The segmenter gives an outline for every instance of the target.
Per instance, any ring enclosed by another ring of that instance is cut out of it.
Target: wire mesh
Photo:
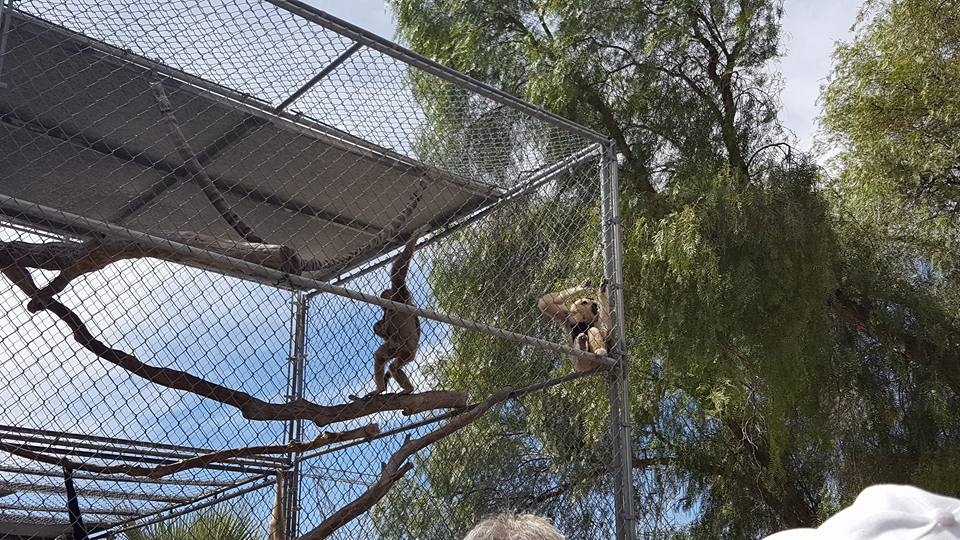
[[[604,275],[616,279],[610,256],[619,246],[601,241],[616,221],[602,211],[603,137],[456,74],[295,2],[243,0],[160,1],[6,0],[0,78],[0,260],[4,276],[0,344],[0,537],[51,539],[69,528],[63,466],[71,470],[90,538],[237,537],[306,538],[386,477],[384,466],[397,451],[475,411],[486,411],[469,425],[409,455],[410,470],[364,510],[332,529],[332,538],[458,538],[485,513],[521,509],[546,514],[576,539],[621,535],[615,504],[617,423],[611,419],[607,379],[596,375],[548,382],[571,373],[569,332],[538,312],[538,296],[591,279],[590,297]],[[415,360],[404,367],[417,394],[400,398],[395,374],[383,403],[408,403],[359,411],[360,397],[374,389],[373,358],[383,341],[373,328],[390,307],[417,311],[420,335]],[[406,243],[419,239],[406,281],[415,309],[390,304],[391,268]],[[482,409],[478,405],[501,389],[538,386]],[[447,400],[436,406],[409,406],[430,390]]]

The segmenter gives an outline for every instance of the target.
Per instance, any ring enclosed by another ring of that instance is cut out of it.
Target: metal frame
[[[622,255],[617,153],[615,145],[611,142],[604,147],[601,165],[601,188],[605,276],[609,281],[608,289],[615,328],[613,332],[610,355],[618,363],[609,371],[610,432],[612,447],[611,470],[616,517],[616,539],[621,540],[634,540],[636,536],[636,514],[634,506],[632,475],[632,446],[627,371],[628,367],[626,349],[623,289]]]
[[[15,0],[0,0],[0,89],[7,88],[7,84],[3,82],[3,72],[4,60],[7,44],[7,37],[14,6]]]
[[[234,267],[241,273],[263,281],[295,289],[292,313],[290,368],[288,372],[288,399],[296,399],[303,396],[307,306],[312,297],[323,292],[382,306],[389,306],[440,322],[551,351],[588,358],[610,366],[610,433],[613,449],[611,459],[618,540],[634,540],[636,519],[633,502],[629,405],[627,392],[619,212],[617,192],[617,166],[615,149],[611,144],[590,146],[578,153],[549,167],[503,196],[495,203],[466,218],[454,227],[428,239],[423,244],[432,243],[545,185],[567,169],[601,157],[601,187],[605,276],[610,280],[611,304],[616,327],[609,357],[601,357],[562,345],[457,317],[394,302],[322,281],[289,274],[116,225],[87,218],[0,194],[0,211],[12,215],[28,215],[38,222],[50,222],[87,233],[94,232],[134,240],[140,243]],[[241,486],[273,475],[265,473],[211,494],[209,501],[196,500],[176,512],[169,508],[156,512],[156,518],[146,521],[140,516],[129,520],[125,530],[176,517],[274,484],[273,480],[260,482],[254,487],[233,491]],[[295,536],[299,523],[298,495],[301,478],[301,462],[309,456],[288,456],[293,466],[286,470],[289,491],[286,495],[289,533]],[[292,421],[287,428],[287,441],[300,439],[303,424]],[[336,283],[353,279],[387,263],[388,259]]]
[[[450,325],[547,350],[584,358],[610,366],[617,363],[612,359],[545,340],[505,330],[494,326],[385,299],[315,279],[291,274],[196,247],[98,220],[55,209],[6,195],[0,194],[0,212],[16,216],[29,216],[35,221],[57,223],[79,230],[134,241],[143,246],[191,257],[215,266],[232,268],[239,274],[281,286],[333,294],[346,298],[393,309]]]
[[[595,159],[603,150],[603,146],[598,143],[590,145],[570,156],[546,167],[520,184],[498,197],[496,201],[486,207],[479,209],[472,214],[466,216],[460,221],[418,243],[418,249],[425,247],[447,237],[466,226],[471,224],[532,192],[553,180],[559,174],[570,168]],[[369,259],[353,265],[353,269],[336,277],[333,284],[340,285],[363,276],[388,265],[392,257],[388,252],[387,256],[371,262]],[[328,276],[317,276],[325,280]],[[315,291],[310,297],[320,293]]]
[[[304,378],[306,370],[306,333],[309,311],[309,299],[305,293],[297,291],[292,302],[292,352],[290,360],[288,401],[293,401],[304,397]],[[297,453],[289,453],[288,458],[292,464],[291,468],[282,474],[286,475],[282,485],[286,492],[282,494],[286,512],[287,525],[285,529],[290,540],[299,536],[299,497],[301,478],[301,462]],[[303,436],[303,421],[299,419],[288,422],[287,443],[301,441]]]
[[[199,501],[222,494],[252,481],[271,476],[277,467],[284,467],[288,460],[283,457],[260,456],[235,459],[212,465],[208,470],[225,472],[242,475],[232,480],[155,479],[81,472],[74,472],[75,480],[162,486],[192,486],[204,491],[199,495],[190,496],[145,493],[132,489],[111,489],[91,487],[78,488],[79,495],[107,499],[159,503],[160,507],[147,511],[138,511],[120,506],[82,509],[84,514],[122,518],[128,522],[139,521],[180,508],[193,506]],[[61,456],[100,459],[138,464],[163,464],[209,453],[210,449],[97,436],[11,426],[0,426],[0,439],[23,448],[56,457]],[[0,468],[0,473],[29,477],[24,480],[0,480],[0,491],[43,494],[62,493],[62,472],[53,468],[6,466]],[[11,505],[0,501],[0,511],[16,510],[60,514],[66,514],[66,508],[39,504],[28,506]],[[117,523],[110,524],[108,520],[98,520],[97,527],[105,531],[116,527]],[[54,483],[46,484],[33,481],[34,478],[52,478]],[[60,522],[53,518],[49,523]]]
[[[501,189],[413,159],[302,115],[285,111],[287,107],[362,48],[364,43],[356,42],[277,107],[150,59],[138,56],[21,11],[16,11],[11,8],[3,23],[7,25],[15,19],[21,24],[32,24],[44,31],[62,34],[71,40],[63,45],[74,48],[78,54],[95,55],[97,64],[101,62],[151,78],[159,75],[164,84],[221,103],[246,116],[243,121],[197,154],[200,164],[208,164],[231,146],[240,142],[262,126],[272,124],[295,133],[316,139],[335,148],[377,161],[385,166],[455,186],[485,201],[495,201]],[[181,165],[152,160],[121,145],[113,145],[86,134],[81,130],[67,132],[54,121],[44,121],[17,111],[0,109],[0,122],[23,127],[104,155],[164,173],[163,178],[121,207],[110,221],[121,223],[168,190],[189,177]],[[286,198],[213,177],[214,184],[223,191],[279,208],[323,220],[368,236],[375,236],[381,229],[369,223],[343,217],[294,199]],[[1,9],[14,0],[0,0]]]
[[[97,61],[145,76],[160,74],[177,87],[198,96],[214,99],[256,120],[273,123],[300,134],[319,139],[344,151],[377,160],[385,166],[451,183],[482,197],[494,197],[500,191],[497,187],[424,163],[351,134],[302,115],[275,108],[261,100],[150,59],[134,55],[129,52],[62,27],[15,9],[9,19],[17,18],[38,26],[46,32],[55,32],[69,36],[78,52],[99,54]],[[454,71],[444,68],[446,81]],[[531,105],[527,105],[546,114],[551,114]],[[362,44],[370,46],[365,40],[359,39]],[[604,136],[596,134],[602,140],[607,140]],[[44,126],[47,131],[51,126]]]
[[[267,2],[318,25],[414,67],[452,83],[460,87],[541,120],[561,129],[581,136],[593,142],[606,143],[609,137],[518,98],[510,94],[429,59],[413,51],[298,0],[264,0]]]
[[[123,227],[0,194],[0,213],[56,230],[82,234],[98,233],[131,240],[166,251],[187,255],[219,267],[228,267],[244,277],[293,290],[287,400],[303,398],[306,357],[306,327],[310,299],[318,294],[327,293],[412,314],[446,324],[550,351],[589,359],[611,367],[608,377],[610,410],[611,474],[617,540],[636,539],[636,519],[632,473],[632,447],[625,332],[617,160],[616,148],[609,138],[444,66],[297,0],[264,0],[274,6],[354,41],[345,51],[276,107],[146,58],[132,61],[128,53],[75,33],[81,44],[98,52],[102,60],[126,69],[161,72],[171,82],[192,91],[208,91],[249,117],[200,153],[204,160],[210,160],[269,121],[327,141],[340,148],[377,159],[392,166],[472,188],[489,203],[420,243],[420,247],[436,242],[542,187],[567,169],[600,158],[604,274],[610,283],[610,301],[615,325],[609,357],[601,357],[563,345],[473,321],[391,301],[345,288],[340,285],[389,264],[390,257],[375,255],[354,265],[352,270],[332,282],[290,274]],[[336,129],[286,111],[300,97],[364,46],[460,87],[589,141],[589,145],[565,159],[544,167],[508,191],[489,186],[429,166]],[[287,534],[294,539],[299,533],[299,496],[303,461],[318,454],[288,456],[264,461],[263,467],[237,482],[204,483],[217,488],[200,497],[116,523],[101,537],[169,519],[274,485],[273,474],[286,474]],[[143,206],[183,179],[180,170],[163,163],[149,163],[167,174],[163,179],[119,211],[118,222],[136,212],[135,205]],[[55,126],[39,125],[46,134],[105,153],[126,158],[125,148],[95,148],[81,134],[63,133]],[[2,77],[3,39],[12,17],[14,0],[0,0],[0,73]],[[285,431],[286,442],[299,441],[303,435],[302,421],[291,421]],[[303,210],[305,206],[295,201],[277,201],[261,197],[266,203]],[[375,234],[376,227],[352,222],[351,227],[364,234]],[[410,424],[423,425],[450,417],[449,412]],[[27,119],[0,111],[2,121],[31,122]],[[360,443],[354,442],[321,451],[331,452]],[[166,456],[148,457],[148,451],[139,458],[164,460]],[[31,21],[50,26],[47,22],[30,17]],[[179,482],[156,480],[151,483]],[[233,185],[220,188],[233,191]],[[408,426],[390,432],[403,432]],[[247,196],[259,197],[252,190]],[[91,453],[102,458],[98,450]]]

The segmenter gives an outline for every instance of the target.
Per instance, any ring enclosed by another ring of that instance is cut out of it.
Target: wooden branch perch
[[[380,478],[356,499],[327,517],[319,526],[302,536],[299,540],[318,540],[326,538],[338,529],[369,509],[386,495],[395,483],[414,467],[412,463],[406,463],[407,459],[422,449],[470,424],[492,407],[510,398],[512,389],[502,389],[493,394],[490,398],[467,411],[453,418],[444,425],[433,430],[424,436],[416,439],[409,439],[393,454],[388,462],[383,465]]]
[[[327,517],[319,526],[302,536],[297,540],[318,540],[326,538],[334,532],[371,508],[385,496],[396,482],[412,469],[413,465],[405,462],[412,455],[433,443],[452,434],[473,422],[492,407],[509,399],[516,399],[531,393],[563,384],[570,381],[595,375],[608,371],[607,367],[599,367],[588,371],[572,373],[517,389],[506,388],[498,391],[485,401],[471,406],[464,412],[454,417],[446,424],[417,439],[405,439],[404,443],[383,466],[380,477],[366,491],[353,501]]]
[[[42,296],[51,297],[63,291],[72,280],[84,274],[100,270],[113,263],[121,260],[151,257],[177,263],[210,267],[209,261],[129,240],[97,238],[83,242],[57,242],[33,243],[18,241],[0,242],[0,266],[19,266],[61,272],[50,283],[40,290]],[[166,238],[242,260],[276,269],[288,273],[297,274],[301,273],[302,261],[294,250],[286,246],[223,240],[191,232],[161,233]],[[235,273],[236,269],[224,267],[216,269],[227,273]],[[38,304],[33,303],[27,308],[34,312],[41,309]]]
[[[6,266],[1,271],[28,296],[31,305],[52,313],[69,327],[77,343],[100,358],[158,385],[195,394],[237,408],[247,420],[288,420],[301,419],[313,421],[319,426],[352,419],[378,412],[390,410],[401,410],[408,415],[438,408],[461,408],[466,406],[466,393],[445,391],[433,391],[414,394],[386,394],[338,405],[324,406],[303,399],[280,404],[263,401],[249,394],[222,386],[185,372],[173,369],[156,367],[145,363],[130,353],[109,347],[95,337],[77,315],[58,300],[41,295],[28,271],[24,267]]]
[[[54,457],[44,453],[24,449],[13,443],[0,442],[0,450],[31,460],[52,465],[65,466],[70,469],[100,474],[122,474],[130,476],[156,479],[187,470],[206,467],[214,463],[237,458],[271,454],[279,454],[304,452],[339,442],[372,437],[379,433],[378,424],[370,424],[362,427],[343,432],[326,432],[309,442],[294,442],[282,445],[258,446],[221,450],[153,467],[126,464],[120,465],[100,465],[73,461],[66,458]]]
[[[185,136],[177,120],[171,103],[164,90],[162,82],[158,79],[150,82],[151,88],[161,114],[166,123],[169,137],[172,141],[180,157],[191,174],[194,181],[200,186],[203,193],[219,214],[245,241],[256,243],[264,243],[263,239],[256,234],[230,207],[217,187],[205,171]]]

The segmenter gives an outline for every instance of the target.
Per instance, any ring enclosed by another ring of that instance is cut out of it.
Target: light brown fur
[[[585,281],[581,286],[543,295],[538,301],[538,307],[543,314],[561,323],[568,336],[570,346],[578,350],[591,352],[603,356],[607,354],[607,340],[612,327],[607,290],[607,280],[603,280],[597,292],[597,299],[579,298],[566,307],[565,303],[571,299],[588,291],[590,286],[589,281]],[[587,371],[601,365],[591,360],[571,355],[572,368],[578,372]]]

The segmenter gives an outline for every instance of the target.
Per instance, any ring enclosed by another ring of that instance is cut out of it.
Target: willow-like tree
[[[960,378],[960,336],[956,271],[943,261],[956,260],[956,131],[957,75],[957,3],[926,0],[873,4],[854,43],[839,50],[839,65],[827,95],[829,124],[844,147],[839,178],[830,178],[790,145],[777,120],[779,79],[770,75],[779,48],[782,3],[768,0],[652,0],[641,2],[598,0],[393,0],[402,38],[421,53],[610,135],[622,157],[621,180],[636,491],[642,531],[654,537],[751,538],[788,527],[814,525],[869,484],[885,481],[913,483],[957,496],[956,472]],[[571,538],[606,537],[610,522],[605,390],[601,381],[583,380],[575,387],[531,397],[523,405],[501,410],[436,446],[404,490],[395,490],[374,514],[386,537],[449,538],[463,533],[482,513],[509,507],[551,515]],[[577,227],[571,208],[597,200],[575,173],[555,191],[538,194],[490,223],[468,230],[470,250],[452,250],[434,262],[432,282],[439,306],[511,328],[536,319],[535,298],[550,287],[571,285],[600,271],[591,243],[598,230],[581,227],[581,235],[557,235]],[[424,136],[423,153],[454,163],[459,144],[488,145],[501,153],[471,167],[472,172],[510,177],[510,149],[522,148],[529,129],[489,129],[495,117],[476,112],[439,81],[417,79],[417,97],[427,106],[433,131]],[[437,379],[481,395],[506,382],[521,384],[568,368],[565,359],[504,344],[465,332],[453,333],[454,354],[431,367]],[[518,287],[502,299],[479,293],[465,306],[462,290],[484,291],[483,283],[508,278]],[[903,95],[929,87],[928,101],[900,112]],[[498,143],[476,136],[455,139],[452,133],[493,133]]]

